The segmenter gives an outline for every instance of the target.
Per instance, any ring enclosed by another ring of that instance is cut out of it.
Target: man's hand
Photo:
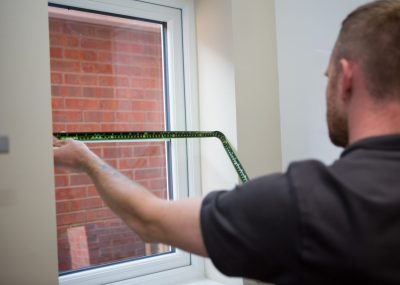
[[[59,140],[55,138],[53,140],[54,160],[55,166],[65,168],[72,170],[76,170],[80,171],[82,170],[86,170],[88,162],[92,159],[98,159],[96,155],[92,152],[89,149],[85,144],[79,141],[73,140]]]

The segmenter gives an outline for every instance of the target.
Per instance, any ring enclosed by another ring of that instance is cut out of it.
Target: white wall
[[[252,0],[248,1],[238,0],[232,0],[233,47],[234,55],[236,103],[237,116],[238,154],[250,177],[254,177],[281,170],[281,153],[279,104],[275,21],[274,0]]]
[[[333,146],[329,141],[325,116],[325,88],[326,80],[323,75],[329,60],[329,56],[339,30],[341,22],[348,13],[356,7],[369,1],[361,0],[303,0],[299,1],[285,0],[278,0],[276,4],[279,82],[280,96],[283,163],[285,168],[291,161],[310,158],[317,158],[327,163],[332,162],[342,150]]]
[[[278,85],[277,80],[274,0],[253,0],[249,1],[235,0],[196,0],[199,83],[200,117],[200,130],[219,130],[225,133],[233,145],[238,151],[238,156],[251,177],[282,169],[281,168]],[[229,189],[238,183],[238,178],[218,141],[203,140],[201,145],[203,193],[218,189]],[[206,268],[209,277],[227,284],[242,284],[242,279],[228,279],[217,273],[209,263]]]
[[[198,70],[200,129],[205,131],[218,130],[225,134],[234,148],[237,148],[236,115],[235,85],[234,72],[232,28],[231,0],[196,0],[196,12],[198,55]],[[202,188],[204,194],[212,190],[232,188],[238,181],[237,176],[219,141],[214,139],[201,140],[201,158]],[[242,280],[225,277],[216,270],[209,260],[206,263],[206,274],[210,279],[219,281],[225,284],[242,284]]]
[[[196,7],[197,36],[198,52],[199,103],[200,115],[200,129],[207,131],[219,130],[225,134],[234,148],[237,148],[236,113],[235,86],[233,52],[231,0],[196,0]],[[218,189],[232,188],[238,181],[237,176],[219,141],[215,139],[206,139],[201,141],[202,177],[207,179],[203,179],[203,187],[206,191]]]
[[[0,284],[29,284],[33,285],[57,284],[57,258],[55,208],[51,138],[50,86],[48,30],[47,17],[47,2],[43,0],[34,1],[26,0],[15,1],[11,0],[2,0],[0,6],[0,33],[1,37],[0,58],[0,134],[9,136],[10,142],[10,153],[0,155],[0,256],[1,261],[0,272]]]

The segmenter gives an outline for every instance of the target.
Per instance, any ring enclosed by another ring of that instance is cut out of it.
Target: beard
[[[348,121],[346,115],[340,109],[336,103],[332,95],[336,93],[330,92],[327,98],[327,120],[329,135],[331,142],[335,145],[339,147],[344,147],[348,146],[349,142]]]

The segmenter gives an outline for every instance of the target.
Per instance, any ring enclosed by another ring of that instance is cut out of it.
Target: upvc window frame
[[[193,0],[149,0],[145,1],[133,0],[52,0],[48,3],[120,15],[166,23],[166,55],[168,59],[168,84],[164,86],[168,88],[169,126],[171,130],[197,130],[199,125],[198,110],[197,75],[194,6]],[[141,258],[136,260],[113,264],[67,274],[59,277],[59,283],[63,285],[75,284],[116,284],[120,285],[129,284],[154,284],[165,285],[186,282],[204,277],[204,259],[175,248],[174,252]],[[201,195],[200,178],[199,145],[198,140],[176,140],[172,145],[172,184],[174,200]]]

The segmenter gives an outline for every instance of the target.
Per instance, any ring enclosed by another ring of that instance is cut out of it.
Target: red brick
[[[68,201],[62,201],[60,202],[56,202],[56,210],[57,214],[60,213],[62,213],[70,211],[70,202]]]
[[[164,121],[164,117],[163,113],[159,112],[147,112],[146,115],[146,121],[149,122],[159,122],[163,123]]]
[[[62,48],[56,47],[51,47],[50,50],[50,57],[53,58],[61,58],[63,57]]]
[[[127,77],[123,77],[105,76],[100,76],[99,79],[99,85],[102,86],[113,86],[128,87],[129,85],[129,80]]]
[[[161,156],[159,157],[149,157],[149,167],[165,167],[166,163],[166,161],[165,156]]]
[[[144,90],[144,98],[149,99],[162,100],[163,98],[163,94],[162,90]]]
[[[104,159],[113,158],[118,158],[123,157],[121,158],[131,157],[133,152],[132,148],[130,147],[121,147],[116,146],[112,147],[105,147],[103,150],[103,157]]]
[[[92,61],[96,61],[97,59],[97,53],[93,51],[88,51],[86,50],[82,52],[82,58],[83,60]]]
[[[66,109],[70,109],[87,110],[95,110],[99,108],[99,101],[94,99],[88,99],[84,98],[86,99],[66,99],[65,102]]]
[[[77,224],[82,223],[86,221],[86,214],[83,212],[79,212],[75,213],[57,214],[57,224],[60,225],[66,225]]]
[[[120,110],[120,111],[124,110],[129,111],[127,110],[132,110],[132,102],[128,100],[101,100],[100,103],[100,108],[104,110]]]
[[[154,145],[150,145],[148,146],[135,146],[134,151],[134,155],[135,157],[146,156],[151,156],[158,155],[162,154],[161,146]]]
[[[102,145],[99,143],[88,143],[87,145],[89,149],[95,153],[96,154],[101,156],[102,152]]]
[[[56,96],[61,96],[61,86],[59,85],[52,85],[51,88],[51,94],[53,97]]]
[[[135,66],[145,67],[152,68],[161,68],[162,66],[162,58],[160,57],[147,56],[137,55],[139,56],[134,56],[134,60]]]
[[[83,113],[83,121],[88,122],[113,122],[114,120],[114,112],[100,111],[89,111]]]
[[[80,60],[82,59],[81,52],[79,49],[65,49],[64,54],[65,54],[65,58],[68,59],[73,59]]]
[[[64,175],[55,175],[55,186],[57,187],[61,187],[69,185],[69,179],[68,175],[62,174]]]
[[[94,196],[99,197],[99,195],[95,187],[96,186],[91,185],[93,186],[89,186],[87,190],[87,195],[88,197],[92,197]]]
[[[134,101],[132,105],[132,110],[135,111],[161,111],[161,102],[150,100],[143,101],[145,100],[141,101]]]
[[[141,52],[143,54],[145,54],[153,56],[161,56],[161,51],[162,53],[161,46],[159,45],[145,45]]]
[[[99,79],[99,85],[102,86],[113,86],[115,84],[114,77],[112,76],[100,76]]]
[[[162,79],[162,70],[159,68],[143,68],[141,74],[142,72],[142,76],[147,77],[153,78]]]
[[[49,32],[52,34],[56,33],[60,33],[62,32],[62,28],[63,24],[62,23],[58,21],[53,18],[49,18]]]
[[[64,106],[64,100],[65,100],[64,98],[60,98],[52,97],[52,109],[55,110],[64,108],[65,104]]]
[[[114,115],[116,115],[116,119],[115,117],[116,122],[144,122],[146,119],[146,113],[142,112],[118,112]]]
[[[92,182],[89,176],[84,174],[73,174],[75,175],[70,175],[70,185],[73,186],[88,185],[92,184]]]
[[[115,159],[105,159],[104,161],[112,167],[115,168],[117,168],[117,160]]]
[[[100,124],[90,123],[76,123],[72,124],[66,124],[66,132],[98,132],[102,130],[101,126]]]
[[[160,168],[150,168],[148,169],[136,169],[135,172],[135,178],[140,180],[141,179],[149,179],[156,178],[160,177],[162,173]]]
[[[72,72],[79,72],[80,70],[80,63],[78,62],[67,61],[57,60],[51,60],[51,70],[53,71]]]
[[[81,41],[81,47],[99,50],[102,49],[108,50],[111,49],[112,45],[111,46],[111,41],[108,40],[94,39],[83,38]]]
[[[162,179],[154,179],[150,180],[150,189],[153,190],[160,190],[166,191],[168,185],[166,179],[160,178]]]
[[[131,244],[132,242],[132,240],[128,238],[123,238],[121,239],[113,239],[112,242],[113,246],[117,246]],[[119,256],[122,257],[122,255]],[[122,254],[121,252],[120,254]]]
[[[81,112],[77,111],[69,111],[57,110],[53,110],[52,114],[53,122],[78,122],[82,121],[82,116]]]
[[[148,166],[148,160],[145,158],[134,159],[134,158],[122,158],[118,160],[118,168],[121,169],[133,169],[140,168]]]
[[[161,41],[161,34],[159,31],[155,32],[137,31],[139,32],[133,33],[131,39],[137,41],[138,41],[144,44],[159,44]]]
[[[140,66],[121,65],[116,65],[115,68],[115,73],[119,75],[136,76],[141,76],[142,72],[142,67]]]
[[[98,61],[101,62],[111,62],[113,58],[112,53],[107,51],[102,51],[98,53]]]
[[[118,52],[122,52],[129,53],[131,52],[131,47],[130,43],[126,42],[115,41],[113,45],[113,49]]]
[[[66,127],[65,123],[60,124],[58,123],[53,123],[53,132],[64,132],[66,131]]]
[[[162,89],[162,87],[163,87],[160,79],[156,79],[152,78],[151,79],[147,78],[131,78],[131,87],[135,88],[154,89]]]
[[[97,27],[95,33],[97,37],[102,38],[110,38],[112,35],[112,29],[108,28],[103,28]]]
[[[86,188],[84,187],[76,187],[74,188],[57,188],[56,191],[56,199],[57,201],[62,200],[74,199],[79,198],[83,198],[87,196],[86,193]]]
[[[66,46],[70,47],[74,47],[78,46],[79,42],[78,38],[77,37],[73,37],[62,34],[51,34],[50,37],[50,46],[61,46],[66,47]]]
[[[76,211],[90,209],[100,208],[104,206],[102,199],[98,197],[93,197],[95,198],[81,199],[77,200],[73,200],[70,202],[71,206],[71,211]]]
[[[114,92],[113,88],[109,88],[87,87],[83,87],[83,96],[86,97],[96,97],[107,98],[111,98],[114,96]]]
[[[144,98],[144,94],[143,90],[139,89],[116,89],[116,90],[115,94],[117,98],[125,98],[138,99],[142,99]]]
[[[136,32],[135,30],[121,29],[114,29],[112,34],[114,39],[117,40],[128,40],[132,38],[134,33]]]
[[[101,125],[101,131],[108,132],[115,132],[132,131],[136,131],[136,130],[132,124],[128,123],[105,123]]]
[[[64,54],[65,58],[69,59],[82,60],[90,61],[94,61],[97,59],[97,55],[96,52],[92,51],[83,50],[77,49],[65,49]]]
[[[66,35],[60,34],[51,34],[50,37],[50,46],[66,46],[68,43],[68,37]]]
[[[112,218],[116,217],[115,216],[109,209],[98,209],[96,210],[88,211],[87,214],[87,220],[88,222],[92,221],[101,220]]]
[[[145,46],[142,44],[132,43],[131,46],[131,51],[132,53],[136,53],[140,54],[144,53],[145,49]]]
[[[52,72],[51,75],[51,82],[52,84],[56,84],[63,83],[63,80],[62,75],[63,74],[59,73]]]
[[[143,123],[142,124],[138,123],[139,124],[134,124],[133,128],[134,128],[135,131],[161,131],[165,130],[164,126],[163,124],[159,124]]]
[[[85,63],[87,62],[83,63],[82,64],[82,69],[84,72],[91,73],[92,73],[111,74],[113,71],[113,66],[110,64],[91,63]]]
[[[131,169],[123,169],[119,168],[120,173],[121,173],[128,178],[132,180],[133,180],[134,175],[133,174],[133,170]]]
[[[88,75],[70,74],[66,74],[64,75],[65,79],[65,82],[68,84],[72,84],[91,85],[97,85],[98,81],[98,79],[96,75]]]
[[[65,23],[63,26],[63,33],[66,34],[80,36],[94,36],[95,34],[95,27],[90,25],[83,25],[82,23],[76,22],[78,23]]]
[[[82,94],[81,89],[80,87],[68,86],[61,86],[60,89],[60,95],[64,97],[80,97]]]

